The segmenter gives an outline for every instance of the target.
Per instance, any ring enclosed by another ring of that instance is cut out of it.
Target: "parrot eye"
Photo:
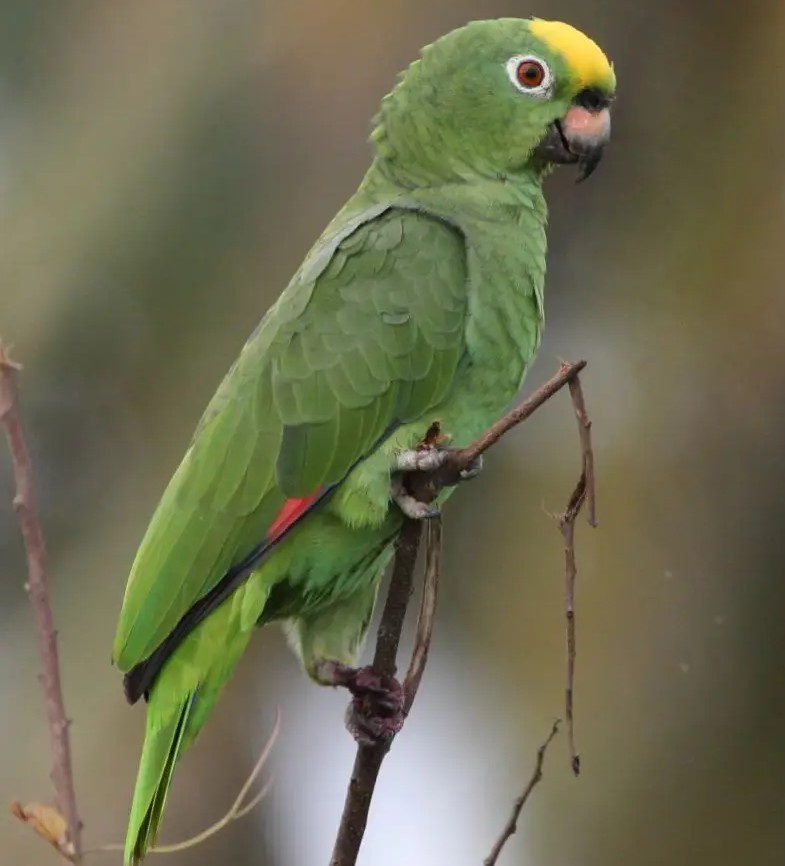
[[[543,97],[549,97],[553,84],[553,76],[547,64],[542,60],[534,56],[514,56],[507,61],[506,66],[508,76],[515,87],[520,91],[527,94]]]

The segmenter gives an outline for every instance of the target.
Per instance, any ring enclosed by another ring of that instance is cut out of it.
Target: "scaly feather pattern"
[[[616,83],[612,68],[594,42],[566,24],[507,19],[471,23],[430,45],[383,102],[373,137],[377,155],[360,188],[335,218],[245,346],[207,408],[185,456],[164,493],[133,563],[114,644],[114,660],[124,673],[129,700],[148,697],[146,737],[127,835],[126,862],[137,863],[155,839],[176,763],[199,732],[257,625],[281,619],[306,671],[316,679],[323,660],[354,664],[402,516],[389,498],[396,451],[413,447],[436,419],[458,447],[466,444],[499,415],[514,395],[536,353],[542,329],[546,207],[540,184],[550,165],[537,148],[549,136],[554,148],[566,148],[564,129],[555,125],[569,111],[607,105]],[[519,57],[534,58],[548,83],[536,92],[515,76]]]

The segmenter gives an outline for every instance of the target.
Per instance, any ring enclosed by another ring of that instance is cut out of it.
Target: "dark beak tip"
[[[579,172],[575,183],[581,183],[589,178],[596,170],[601,160],[603,152],[602,148],[598,148],[588,153],[580,158],[578,162]]]

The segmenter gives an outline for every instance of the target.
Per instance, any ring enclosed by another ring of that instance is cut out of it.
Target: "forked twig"
[[[426,472],[411,472],[406,475],[406,486],[413,496],[423,502],[432,502],[444,487],[456,484],[460,479],[462,471],[467,469],[508,431],[529,417],[564,386],[573,384],[586,365],[585,360],[574,363],[562,363],[558,373],[490,428],[467,448],[452,451],[447,461],[438,469]],[[413,576],[420,540],[420,525],[406,518],[396,542],[396,551],[388,595],[378,632],[373,669],[378,676],[392,677],[396,670],[396,655],[413,581]],[[366,826],[371,802],[381,765],[391,745],[391,739],[383,739],[371,745],[358,745],[330,866],[355,866]],[[430,644],[437,595],[441,547],[441,524],[437,523],[429,530],[426,573],[414,652],[404,684],[404,717],[409,712],[426,663]],[[541,752],[555,734],[555,728]]]

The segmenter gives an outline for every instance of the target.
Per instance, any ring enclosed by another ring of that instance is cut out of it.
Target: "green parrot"
[[[358,190],[337,214],[248,341],[205,411],[184,458],[163,494],[131,568],[114,645],[113,660],[124,673],[128,701],[147,698],[146,734],[127,833],[125,861],[136,864],[154,842],[176,763],[199,732],[257,625],[281,621],[308,675],[321,684],[346,686],[355,696],[376,694],[385,713],[354,721],[357,739],[387,736],[400,727],[400,686],[375,682],[371,670],[353,668],[374,607],[377,590],[404,515],[427,519],[433,509],[407,494],[402,473],[439,466],[446,449],[421,443],[435,420],[456,448],[465,446],[500,415],[519,389],[539,345],[543,321],[546,207],[541,182],[556,163],[576,163],[582,177],[594,171],[610,133],[609,105],[616,89],[614,69],[596,43],[568,24],[536,19],[474,21],[427,46],[383,101],[372,136],[374,159]]]

